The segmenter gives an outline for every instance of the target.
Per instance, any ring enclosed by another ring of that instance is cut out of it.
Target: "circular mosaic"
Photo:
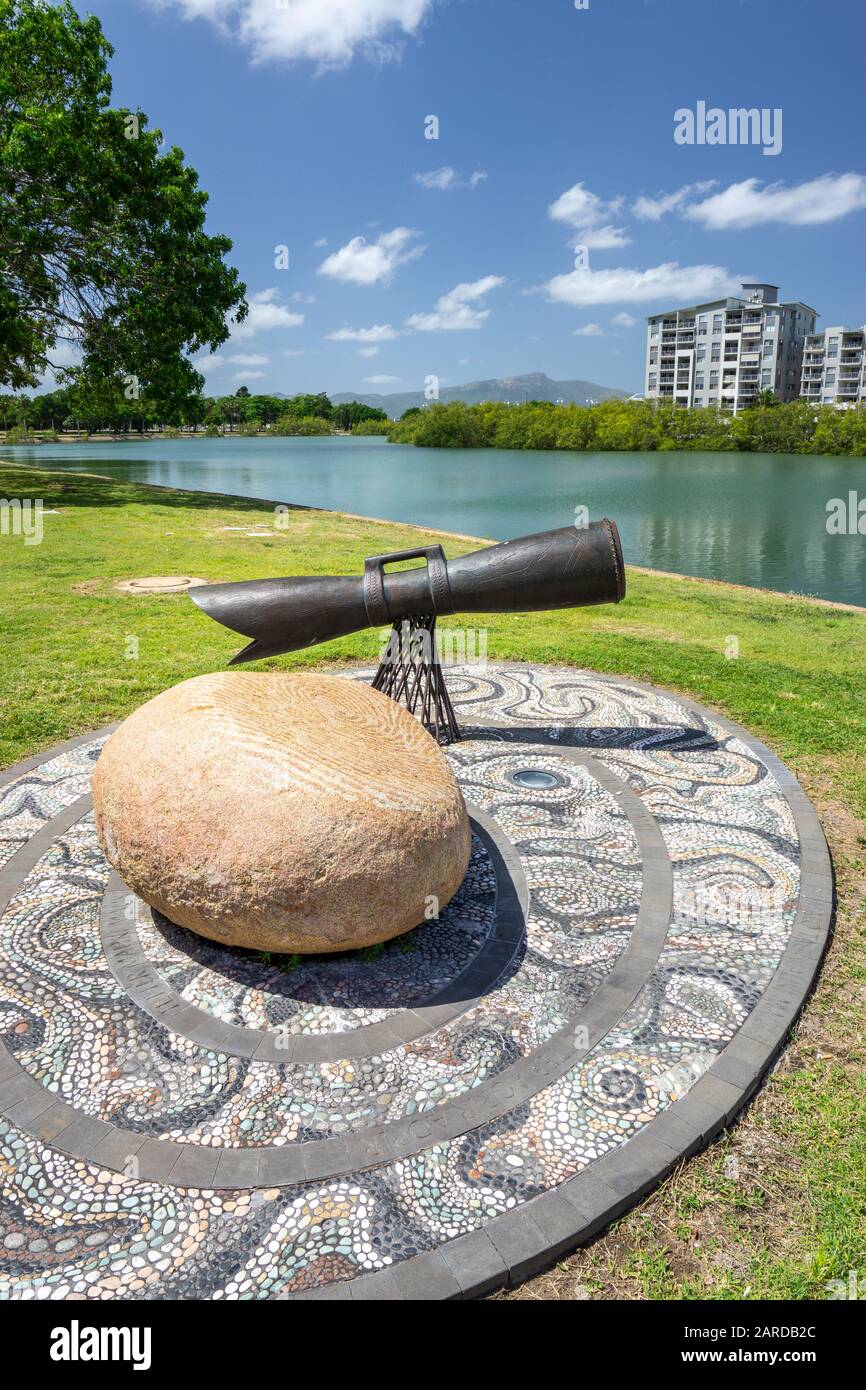
[[[96,840],[89,798],[90,775],[106,734],[88,736],[0,775],[0,1285],[0,1298],[467,1298],[524,1277],[603,1227],[732,1119],[772,1060],[816,973],[832,918],[832,876],[822,832],[800,787],[773,755],[723,719],[664,692],[564,668],[453,668],[447,677],[465,738],[446,751],[469,808],[474,840],[469,871],[456,897],[406,937],[357,954],[295,958],[226,948],[173,925],[141,903],[107,866]]]

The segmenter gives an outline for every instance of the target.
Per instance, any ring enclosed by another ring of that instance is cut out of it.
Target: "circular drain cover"
[[[183,592],[191,588],[205,585],[210,581],[186,576],[153,576],[118,582],[115,586],[118,591],[128,594],[137,595],[170,594]]]
[[[515,784],[521,787],[536,789],[549,789],[564,785],[562,779],[554,774],[545,770],[532,768],[523,768],[510,774],[510,780]]]

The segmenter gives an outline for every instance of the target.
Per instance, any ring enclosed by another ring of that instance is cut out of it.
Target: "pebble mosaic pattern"
[[[201,1047],[158,1023],[130,1000],[103,956],[98,915],[108,876],[89,815],[58,835],[15,892],[0,922],[0,1040],[45,1092],[126,1132],[208,1148],[270,1149],[353,1132],[444,1107],[504,1076],[550,1042],[575,1034],[574,1060],[525,1102],[452,1140],[342,1179],[219,1192],[136,1180],[134,1158],[124,1176],[35,1139],[24,1120],[0,1119],[0,1298],[271,1298],[381,1269],[467,1233],[557,1185],[628,1141],[693,1085],[747,1018],[779,964],[797,910],[800,882],[798,833],[786,798],[768,767],[740,738],[664,695],[558,668],[496,667],[448,674],[465,740],[447,751],[467,800],[493,818],[519,857],[529,891],[525,946],[499,980],[459,1018],[415,1041],[375,1057],[295,1066],[243,1060]],[[417,1006],[466,969],[495,928],[495,882],[485,848],[476,840],[468,880],[439,921],[418,930],[408,953],[395,942],[373,960],[313,958],[285,973],[254,955],[203,942],[137,906],[130,927],[170,988],[208,1014],[247,1027],[342,1034]],[[622,781],[654,818],[673,867],[673,910],[660,951],[632,1001],[603,1036],[580,1038],[576,1022],[630,945],[642,899],[642,863],[636,832],[615,794],[592,774],[595,764]],[[85,793],[99,743],[54,757],[0,789],[0,844],[8,859],[55,815]],[[552,773],[556,785],[541,789],[516,786],[512,775],[526,766]],[[562,755],[559,749],[581,750],[582,762]]]
[[[89,791],[92,771],[105,739],[100,738],[54,757],[48,756],[43,764],[0,787],[0,868],[53,817]]]

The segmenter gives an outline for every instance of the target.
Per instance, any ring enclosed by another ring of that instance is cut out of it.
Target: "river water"
[[[618,522],[627,563],[784,591],[793,591],[866,606],[866,535],[853,534],[828,533],[828,503],[866,496],[866,459],[715,453],[565,453],[544,451],[438,450],[387,444],[382,438],[333,438],[318,439],[196,439],[0,448],[0,457],[44,466],[93,471],[129,480],[310,505],[502,540],[572,523],[576,507],[587,508],[591,520],[606,515]]]

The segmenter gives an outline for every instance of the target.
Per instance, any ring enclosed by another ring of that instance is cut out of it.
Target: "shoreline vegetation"
[[[866,1144],[862,1122],[864,1095],[863,1010],[866,883],[866,705],[866,616],[774,594],[629,570],[627,600],[619,606],[549,614],[472,616],[473,627],[486,630],[488,660],[561,663],[667,687],[722,711],[768,743],[800,778],[823,818],[836,865],[838,906],[834,936],[816,989],[779,1063],[736,1125],[592,1244],[506,1298],[573,1298],[577,1283],[599,1297],[683,1299],[823,1298],[827,1281],[862,1262]],[[225,668],[239,641],[204,616],[185,594],[131,596],[116,589],[117,582],[150,574],[188,574],[215,582],[259,578],[268,574],[361,573],[365,556],[431,544],[442,533],[300,507],[289,512],[285,529],[275,527],[273,503],[12,465],[0,466],[0,494],[43,498],[45,542],[26,546],[20,536],[0,534],[0,647],[15,657],[0,665],[0,767],[122,717],[168,686],[198,674]],[[374,630],[256,665],[255,669],[324,669],[377,661],[381,633]],[[478,545],[450,536],[442,541],[450,558]],[[738,659],[725,655],[730,633],[738,636]]]
[[[416,447],[591,452],[749,452],[851,457],[866,457],[866,408],[842,409],[799,401],[781,404],[769,392],[735,416],[714,407],[687,408],[643,400],[610,399],[590,406],[539,401],[516,404],[493,402],[474,405],[456,402],[411,408],[395,421],[382,410],[357,401],[333,404],[325,393],[292,397],[252,396],[244,387],[233,397],[195,397],[165,418],[153,406],[114,395],[93,399],[80,387],[71,387],[36,397],[0,397],[0,442],[10,445],[75,442],[123,442],[127,440],[373,436]]]
[[[687,408],[641,401],[610,400],[590,406],[532,402],[520,405],[496,403],[469,406],[458,402],[409,411],[384,429],[389,442],[436,448],[493,448],[514,450],[613,451],[703,451],[866,456],[866,409],[839,410],[831,406],[819,407],[800,401],[783,404],[772,397],[731,416],[714,407]],[[376,421],[356,424],[352,434],[376,434]]]

